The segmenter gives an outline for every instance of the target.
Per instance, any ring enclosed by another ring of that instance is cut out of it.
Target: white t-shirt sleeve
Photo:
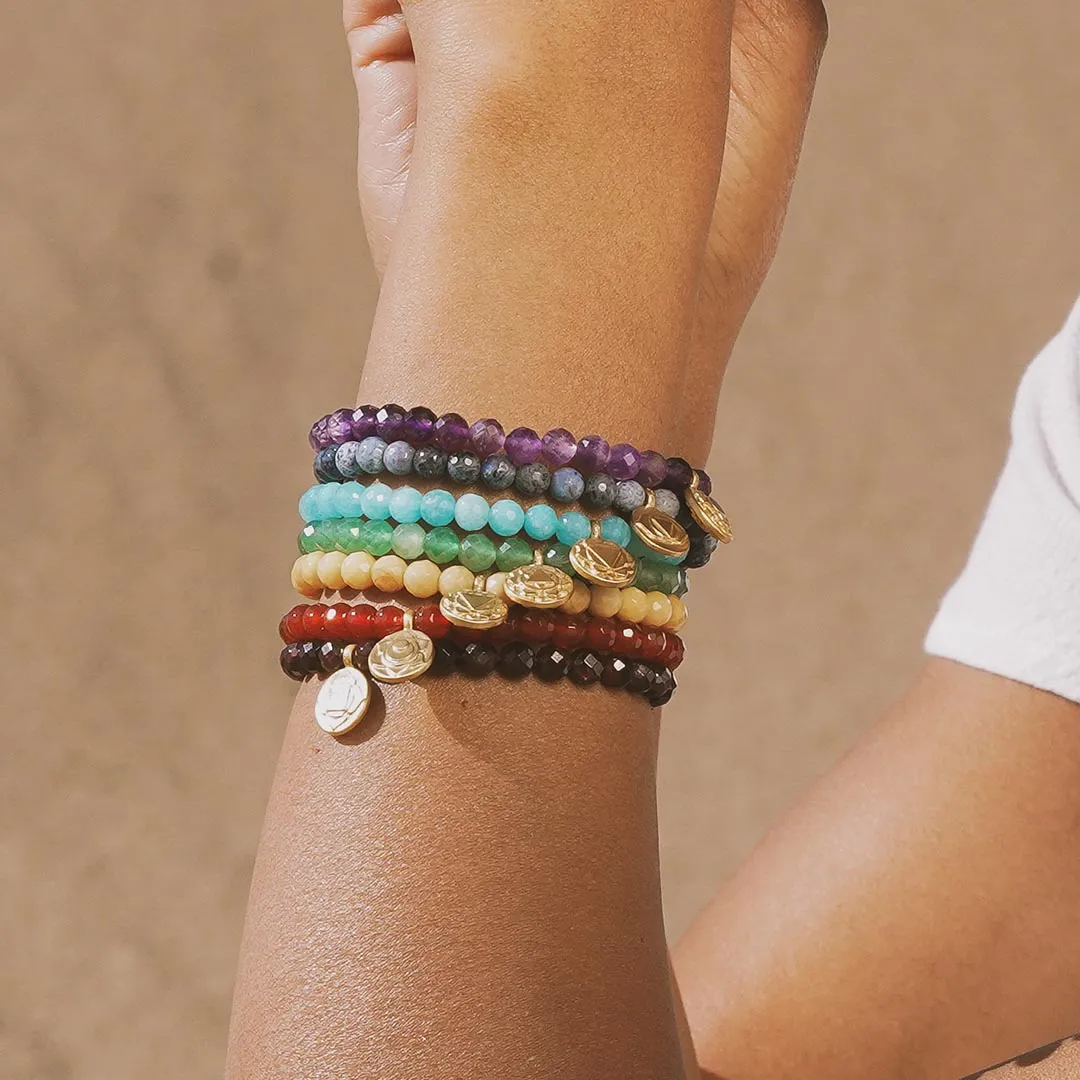
[[[926,652],[1007,677],[1080,703],[1080,301],[1062,330],[1032,363],[1020,384],[1012,419],[1012,440],[1009,455],[964,571],[946,595],[926,639]]]

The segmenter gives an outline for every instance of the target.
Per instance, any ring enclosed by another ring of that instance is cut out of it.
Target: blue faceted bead
[[[558,521],[558,514],[549,504],[541,503],[531,507],[525,512],[524,528],[529,537],[536,540],[546,540],[555,535]]]
[[[404,476],[412,472],[415,450],[408,442],[398,440],[386,446],[383,456],[383,462],[385,469],[393,475]]]
[[[317,516],[314,520],[327,520],[337,516],[336,505],[336,499],[338,484],[328,483],[319,486],[317,493],[313,501],[314,505],[314,510]]]
[[[565,467],[556,470],[551,476],[550,495],[555,501],[567,503],[579,500],[584,492],[585,482],[580,472],[576,469],[569,467]]]
[[[317,508],[319,495],[322,485],[313,485],[304,492],[298,501],[298,509],[301,519],[306,522],[321,520]]]
[[[405,486],[394,490],[390,500],[390,516],[400,523],[415,523],[421,518],[421,493],[414,488]]]
[[[633,534],[630,526],[624,519],[614,516],[610,516],[602,520],[601,527],[601,537],[611,541],[625,548],[631,541]]]
[[[490,513],[490,506],[483,497],[474,493],[466,493],[458,498],[455,509],[455,519],[460,528],[466,531],[479,531],[487,526]]]
[[[393,492],[389,486],[381,483],[373,483],[365,492],[362,498],[363,513],[371,521],[378,521],[387,519],[390,514],[390,502]]]
[[[558,520],[556,531],[556,536],[561,543],[571,546],[581,540],[588,538],[591,534],[591,522],[587,516],[579,512],[574,511],[563,514]]]
[[[363,511],[364,486],[355,481],[350,481],[337,486],[333,496],[334,517],[350,518],[359,516]]]
[[[501,536],[507,537],[515,535],[522,529],[525,519],[525,511],[516,501],[505,499],[496,502],[491,508],[490,513],[489,524],[492,531]]]
[[[356,461],[363,472],[375,476],[383,470],[383,460],[387,443],[377,436],[369,436],[360,442],[356,455]]]
[[[421,516],[426,523],[432,526],[447,526],[454,520],[456,500],[450,492],[442,489],[433,489],[422,496],[420,506]]]

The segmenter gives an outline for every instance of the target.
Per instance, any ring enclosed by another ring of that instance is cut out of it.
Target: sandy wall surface
[[[174,5],[57,2],[8,6],[0,17],[0,458],[6,502],[0,842],[0,1076],[5,1080],[191,1080],[220,1074],[234,960],[259,822],[291,691],[276,669],[275,620],[288,604],[296,494],[307,481],[306,423],[352,395],[375,295],[353,193],[351,85],[335,7],[270,0]],[[1057,326],[1080,285],[1078,5],[1067,0],[1025,4],[937,0],[890,5],[836,2],[832,39],[785,243],[730,373],[710,468],[740,534],[695,593],[681,693],[665,717],[661,805],[668,919],[677,933],[773,821],[865,728],[918,667],[921,635],[942,589],[958,567],[1005,448],[1007,407],[1023,363]]]

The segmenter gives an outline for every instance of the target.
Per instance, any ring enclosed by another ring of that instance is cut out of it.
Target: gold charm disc
[[[733,533],[727,517],[722,508],[709,496],[700,491],[698,474],[695,472],[693,479],[685,491],[685,502],[693,518],[702,529],[721,542],[726,544],[732,541]]]
[[[623,548],[614,542],[593,536],[579,541],[570,548],[569,559],[576,573],[585,580],[593,584],[609,587],[626,587],[632,584],[636,576],[637,568],[636,560]]]
[[[434,657],[434,648],[432,640],[427,634],[410,628],[388,635],[375,645],[368,658],[368,670],[373,678],[382,683],[400,683],[414,679],[425,673],[432,665]]]
[[[680,557],[689,553],[690,541],[687,532],[674,518],[651,505],[646,504],[634,510],[631,517],[632,530],[642,543],[652,551],[663,556]]]
[[[573,580],[563,571],[555,567],[535,563],[517,568],[506,577],[503,588],[508,599],[521,606],[541,609],[559,607],[569,599],[573,592]]]
[[[335,672],[326,679],[317,696],[315,707],[315,720],[319,727],[327,733],[338,736],[353,730],[362,721],[368,710],[371,698],[371,686],[365,675],[355,668],[345,667]]]
[[[508,612],[506,603],[499,597],[489,592],[474,589],[456,592],[442,598],[440,602],[440,610],[446,619],[456,626],[474,629],[489,629],[500,625],[506,620]]]

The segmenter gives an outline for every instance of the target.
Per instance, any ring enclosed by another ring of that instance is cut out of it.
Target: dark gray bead
[[[674,518],[677,517],[681,509],[681,501],[675,493],[668,489],[662,488],[658,488],[654,490],[655,503],[656,509]]]
[[[377,475],[383,471],[383,458],[386,448],[386,442],[377,436],[369,436],[360,442],[357,453],[357,461],[362,471],[371,475]]]
[[[485,485],[495,490],[505,490],[513,485],[516,477],[516,468],[507,456],[500,454],[490,456],[484,460],[481,470],[481,479]]]
[[[644,504],[646,495],[644,487],[637,480],[625,480],[617,483],[613,506],[619,513],[628,514]]]
[[[718,541],[709,534],[691,537],[689,553],[681,566],[688,569],[701,568],[709,562],[718,545]]]
[[[335,466],[344,478],[350,479],[360,475],[363,471],[359,463],[358,457],[360,444],[355,441],[349,441],[337,446],[335,454]]]
[[[580,499],[584,491],[585,483],[581,474],[577,469],[570,467],[565,467],[557,470],[552,474],[550,489],[551,498],[556,501],[565,503],[574,502]]]
[[[447,452],[435,446],[424,446],[416,449],[413,460],[413,470],[416,475],[430,479],[439,478],[444,474],[447,460]]]
[[[547,466],[540,461],[536,461],[518,468],[515,483],[516,489],[524,496],[531,497],[544,494],[549,488],[551,481],[551,473]]]
[[[477,454],[470,451],[452,452],[447,460],[446,471],[448,477],[456,482],[464,484],[475,484],[479,478],[481,467],[481,459]]]
[[[607,473],[593,473],[586,482],[582,498],[585,505],[594,509],[607,509],[613,505],[616,492],[616,481]]]
[[[412,472],[415,453],[413,446],[405,441],[399,440],[389,444],[384,452],[383,459],[385,469],[393,475],[402,476],[408,475]]]
[[[316,453],[313,466],[315,477],[322,482],[338,482],[345,479],[336,467],[336,445],[331,445],[321,449]]]

